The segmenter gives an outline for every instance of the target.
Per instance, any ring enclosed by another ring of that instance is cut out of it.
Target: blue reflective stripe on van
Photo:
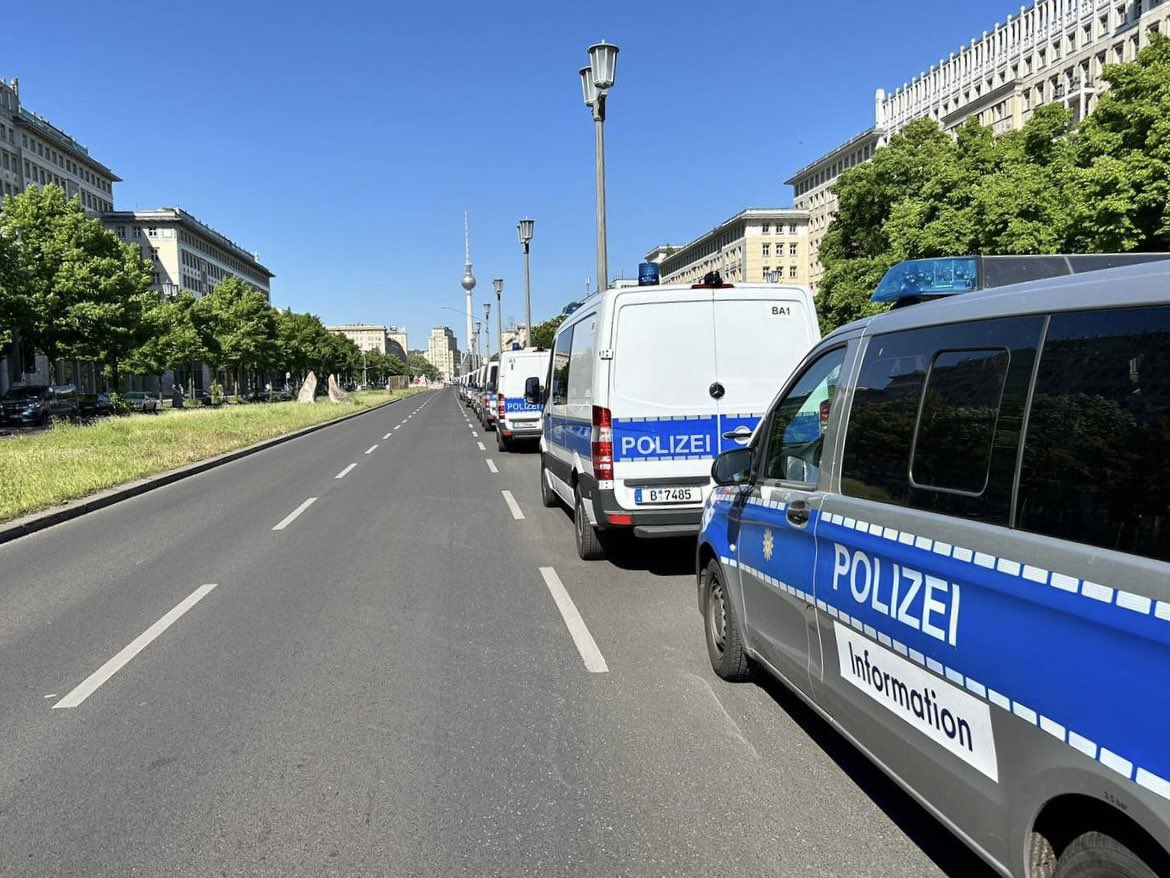
[[[545,435],[548,442],[571,450],[587,458],[591,458],[592,451],[591,446],[592,424],[589,420],[569,418],[564,416],[550,416],[545,419]]]
[[[532,413],[537,414],[541,412],[543,407],[526,402],[522,397],[505,397],[505,411],[507,414],[516,413]]]

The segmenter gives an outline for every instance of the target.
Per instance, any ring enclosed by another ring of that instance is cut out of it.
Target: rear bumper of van
[[[579,482],[583,498],[592,503],[595,524],[599,530],[632,531],[639,538],[664,538],[694,536],[700,532],[702,509],[627,509],[620,506],[613,490],[600,489],[596,480],[591,474],[581,473]]]

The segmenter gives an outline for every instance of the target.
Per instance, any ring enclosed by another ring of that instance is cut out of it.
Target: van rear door
[[[745,446],[776,392],[819,338],[819,330],[809,295],[802,287],[750,288],[715,289],[713,302],[715,361],[716,405],[719,416],[718,451]]]
[[[618,297],[612,336],[613,355],[609,400],[613,428],[615,497],[622,507],[631,509],[657,505],[692,506],[701,505],[709,478],[710,462],[718,447],[717,406],[709,391],[716,373],[711,289],[664,290],[653,294],[642,287],[633,295]]]

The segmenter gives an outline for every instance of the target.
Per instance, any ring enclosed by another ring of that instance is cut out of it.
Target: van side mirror
[[[714,459],[712,466],[711,475],[716,485],[724,486],[744,484],[748,481],[751,472],[753,455],[751,448],[737,448],[723,452]]]
[[[526,379],[524,390],[524,398],[525,402],[531,405],[543,405],[543,394],[544,389],[540,386],[539,377],[532,376]]]

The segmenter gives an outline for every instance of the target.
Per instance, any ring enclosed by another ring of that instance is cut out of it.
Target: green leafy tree
[[[197,302],[194,309],[195,323],[210,362],[218,369],[223,368],[233,371],[237,395],[244,385],[246,371],[267,368],[273,364],[277,350],[277,319],[264,294],[238,277],[230,276],[214,286],[212,291]]]
[[[61,188],[53,185],[31,188],[6,200],[0,214],[0,236],[9,244],[5,305],[21,338],[55,362],[65,356],[102,362],[104,375],[115,387],[119,381],[121,361],[143,341],[147,329],[144,317],[155,300],[150,292],[151,272],[136,246],[125,244],[101,226],[100,221],[86,217],[78,199],[67,200]]]
[[[193,366],[208,359],[202,333],[197,325],[196,297],[189,291],[183,291],[172,300],[158,300],[144,317],[149,330],[148,337],[127,359],[126,365],[133,373],[161,375],[168,370],[177,370]]]
[[[424,356],[419,354],[413,354],[408,356],[408,361],[407,365],[409,374],[413,377],[420,377],[432,381],[441,379],[441,374],[437,368]]]
[[[555,334],[557,329],[565,319],[567,315],[561,314],[548,320],[533,326],[531,336],[531,344],[536,347],[551,348]]]
[[[290,372],[298,382],[303,379],[311,369],[318,368],[330,347],[333,334],[328,332],[318,317],[305,313],[296,313],[288,309],[276,313],[276,365],[279,370]]]

